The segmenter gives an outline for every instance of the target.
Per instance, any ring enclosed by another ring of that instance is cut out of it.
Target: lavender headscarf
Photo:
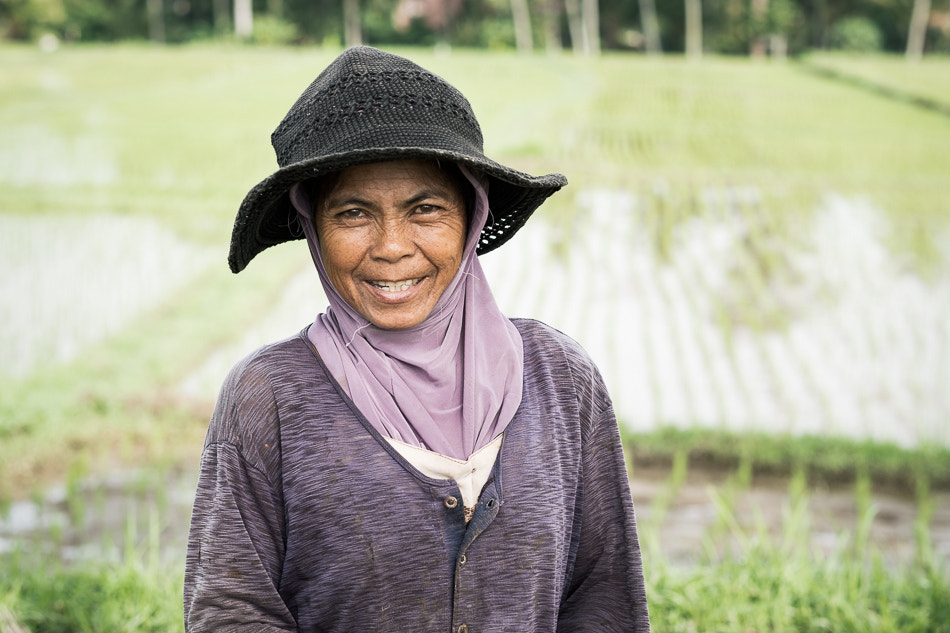
[[[475,190],[475,207],[470,213],[468,233],[459,270],[424,322],[405,330],[385,330],[372,325],[341,297],[330,281],[322,259],[314,221],[313,205],[304,186],[297,184],[290,191],[291,200],[299,215],[329,306],[308,329],[308,336],[330,371],[374,428],[387,437],[451,457],[464,460],[502,433],[521,403],[523,382],[523,342],[514,325],[499,311],[474,251],[490,210],[484,185],[468,169],[458,166]]]

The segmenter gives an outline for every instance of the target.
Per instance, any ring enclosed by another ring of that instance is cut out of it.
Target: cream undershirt
[[[467,520],[469,519],[478,501],[481,491],[487,482],[497,457],[503,439],[503,433],[471,455],[468,460],[460,460],[418,447],[407,444],[391,438],[385,438],[411,465],[428,477],[439,479],[451,479],[455,481],[460,490]]]

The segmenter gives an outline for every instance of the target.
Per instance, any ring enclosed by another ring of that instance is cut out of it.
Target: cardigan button
[[[457,633],[468,633],[468,628],[466,624],[460,624],[457,629]]]
[[[458,505],[458,499],[453,496],[449,496],[444,499],[444,503],[445,507],[449,509],[455,509]]]
[[[467,560],[466,555],[462,553],[459,559],[459,565],[460,567],[465,565]]]

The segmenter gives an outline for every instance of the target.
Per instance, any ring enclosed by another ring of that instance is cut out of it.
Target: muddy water
[[[133,553],[145,560],[155,559],[174,565],[183,560],[196,477],[193,472],[173,468],[164,472],[138,471],[113,473],[104,478],[92,478],[53,488],[41,497],[12,503],[0,518],[0,552],[23,551],[29,554],[55,555],[65,562],[88,560],[120,560]]]
[[[0,551],[19,549],[56,555],[66,561],[97,559],[119,560],[134,551],[137,556],[156,558],[173,565],[182,565],[196,477],[193,471],[175,469],[160,473],[133,472],[117,473],[103,479],[90,479],[54,489],[42,498],[13,503],[0,518]],[[752,536],[764,531],[777,540],[789,531],[792,503],[787,480],[757,478],[750,487],[730,493],[724,474],[691,470],[684,483],[671,494],[669,469],[638,468],[631,483],[644,545],[655,543],[668,562],[688,564],[701,560],[710,543],[719,552],[739,546],[735,533],[723,528],[723,510],[716,497],[725,498],[741,534]],[[853,489],[845,487],[807,489],[807,537],[803,538],[814,551],[829,553],[856,542],[860,517]],[[868,549],[879,552],[887,565],[910,563],[916,552],[914,531],[918,513],[914,499],[896,494],[879,492],[873,495],[873,517],[868,534]],[[934,558],[950,568],[950,491],[933,494],[934,508],[929,528]]]

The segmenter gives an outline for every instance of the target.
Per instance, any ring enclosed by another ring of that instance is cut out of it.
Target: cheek
[[[361,257],[360,246],[350,239],[343,239],[331,231],[326,235],[320,237],[321,253],[325,269],[332,280],[346,279],[353,270],[359,264]]]
[[[443,240],[438,251],[437,259],[433,258],[433,262],[439,270],[439,276],[443,284],[449,284],[452,278],[456,275],[461,265],[463,253],[464,243],[460,242],[456,245]]]

